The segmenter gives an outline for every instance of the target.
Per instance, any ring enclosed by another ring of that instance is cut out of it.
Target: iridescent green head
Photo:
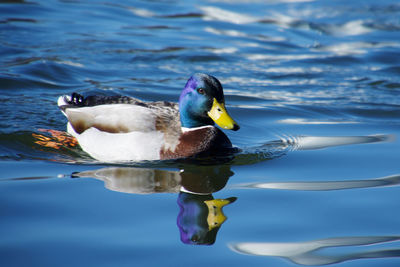
[[[179,100],[180,116],[182,126],[188,128],[198,127],[208,125],[214,125],[214,122],[222,128],[236,131],[241,127],[230,117],[225,108],[225,104],[223,90],[221,83],[214,77],[210,75],[199,73],[192,76],[187,82],[182,92]]]

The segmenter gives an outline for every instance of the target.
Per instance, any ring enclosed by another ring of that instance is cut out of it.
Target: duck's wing
[[[173,103],[164,101],[156,102],[149,103],[149,108],[153,110],[156,115],[156,119],[155,123],[157,131],[161,131],[164,135],[165,144],[163,149],[170,150],[174,150],[179,143],[179,139],[182,133],[182,129],[180,119],[179,110],[179,106],[177,103]]]
[[[147,103],[134,98],[123,96],[113,96],[109,97],[99,96],[91,96],[84,98],[76,93],[71,96],[61,96],[58,101],[58,105],[67,118],[75,133],[80,134],[90,128],[95,128],[101,131],[111,133],[127,133],[135,131],[144,132],[160,131],[164,133],[166,140],[173,138],[181,132],[178,105],[174,103],[166,102],[157,102]]]
[[[117,96],[109,96],[93,95],[85,97],[81,95],[76,93],[72,93],[72,95],[63,95],[58,98],[58,105],[61,110],[64,111],[69,108],[90,107],[112,104],[129,104],[142,106],[146,106],[146,103],[138,99],[132,97],[116,95]]]

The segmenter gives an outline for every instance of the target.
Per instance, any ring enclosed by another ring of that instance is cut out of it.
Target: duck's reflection
[[[109,168],[105,168],[74,173],[73,177],[82,177],[94,178],[103,181],[106,188],[113,191],[135,194],[169,193],[176,193],[180,191],[182,177],[179,172],[163,170],[138,168],[122,167],[113,167]]]
[[[180,208],[177,220],[181,241],[186,244],[209,245],[213,244],[216,240],[217,232],[226,219],[222,209],[225,206],[235,201],[236,197],[232,197],[225,199],[215,199],[211,194],[224,188],[229,178],[233,175],[229,165],[221,165],[219,166],[196,166],[188,167],[181,171],[172,171],[151,169],[124,167],[120,167],[106,168],[75,173],[72,177],[89,177],[98,179],[103,181],[107,189],[120,192],[136,194],[167,193],[179,193],[177,202]]]
[[[186,244],[199,244],[210,245],[214,243],[216,239],[217,232],[226,219],[226,218],[222,210],[223,207],[235,201],[235,197],[224,199],[214,199],[211,194],[199,195],[180,191],[178,199],[178,205],[180,206],[180,210],[177,221],[177,224],[179,228],[181,241]]]
[[[142,194],[160,193],[164,192],[173,193],[178,193],[178,204],[180,209],[177,220],[181,241],[186,244],[201,244],[212,245],[216,240],[217,233],[226,218],[221,208],[237,200],[233,197],[225,199],[214,199],[213,194],[226,186],[228,180],[233,174],[229,165],[209,165],[205,166],[193,165],[186,165],[183,171],[174,171],[138,168],[109,168],[75,173],[74,177],[91,177],[104,181],[105,187],[111,190],[127,193]],[[337,256],[325,256],[316,252],[322,249],[329,247],[351,246],[362,245],[368,242],[372,244],[389,241],[398,237],[378,237],[358,238],[351,237],[326,239],[297,243],[253,243],[243,242],[234,244],[230,247],[235,251],[247,254],[284,257],[296,263],[309,265],[320,264],[328,264],[360,258],[375,258],[391,256],[400,256],[399,250],[386,250],[361,253],[350,253]],[[377,135],[375,136],[332,137],[299,137],[295,139],[276,141],[254,148],[244,150],[229,164],[247,164],[254,163],[280,156],[291,150],[302,150],[328,148],[343,145],[371,143],[390,141],[390,135]],[[374,179],[356,180],[328,181],[324,179],[320,181],[289,182],[263,182],[242,184],[231,186],[231,188],[250,188],[282,190],[312,190],[322,191],[367,188],[386,186],[396,186],[400,184],[400,176],[396,175]]]

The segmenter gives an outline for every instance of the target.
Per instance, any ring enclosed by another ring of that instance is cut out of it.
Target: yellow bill
[[[209,116],[216,124],[225,129],[233,130],[235,131],[240,129],[240,127],[230,116],[226,110],[225,107],[224,103],[220,103],[214,98],[213,104],[211,109],[208,113]]]

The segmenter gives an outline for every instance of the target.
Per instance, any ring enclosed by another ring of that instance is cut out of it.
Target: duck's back
[[[72,96],[61,96],[58,101],[58,105],[68,119],[73,129],[76,133],[80,134],[92,127],[105,132],[114,133],[128,133],[134,131],[140,131],[145,132],[152,131],[156,129],[161,129],[166,124],[176,130],[180,130],[179,113],[178,104],[167,102],[153,102],[147,103],[131,97],[121,96],[89,96],[85,98],[77,94],[72,94]]]

